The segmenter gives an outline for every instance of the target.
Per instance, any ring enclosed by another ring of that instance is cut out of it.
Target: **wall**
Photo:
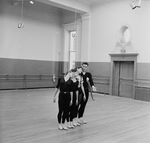
[[[62,37],[62,24],[71,23],[75,22],[75,15],[77,20],[81,17],[73,12],[65,12],[55,7],[37,2],[33,5],[30,4],[29,1],[24,1],[22,18],[21,22],[21,15],[22,5],[21,1],[16,5],[12,5],[11,0],[5,1],[7,0],[0,0],[0,24],[1,25],[0,30],[1,31],[0,36],[0,75],[3,75],[4,78],[6,74],[11,75],[11,74],[16,75],[43,75],[61,74],[64,72],[63,67],[67,65],[67,61],[64,61],[63,48],[62,43],[63,38]],[[20,83],[9,81],[5,83],[0,81],[0,89],[18,88],[17,87],[23,88],[23,81],[19,82]],[[41,87],[46,85],[42,83],[38,76],[36,80],[40,80],[40,81],[28,82],[29,87]],[[18,23],[24,22],[24,28],[18,28]],[[50,79],[50,83],[45,83],[49,86],[53,85]]]
[[[59,10],[53,7],[45,6],[47,5],[38,4],[32,5],[26,2],[24,2],[23,20],[24,24],[24,28],[19,28],[17,27],[19,22],[20,22],[21,16],[21,3],[18,4],[20,5],[14,6],[5,1],[1,6],[0,19],[1,27],[0,50],[0,57],[8,58],[23,59],[45,60],[49,61],[53,61],[58,58],[55,58],[55,48],[59,49],[60,47],[60,43],[61,23],[61,19],[60,15]]]
[[[32,5],[26,2],[24,5],[23,22],[25,23],[24,28],[17,28],[18,24],[21,18],[21,3],[16,6],[11,5],[8,1],[2,0],[0,2],[0,32],[0,74],[47,74],[60,73],[64,72],[58,67],[62,67],[61,68],[67,64],[67,61],[64,62],[63,56],[62,39],[62,24],[71,23],[75,22],[75,13],[62,13],[59,9],[40,3],[35,4],[37,5]],[[81,40],[78,44],[82,46],[81,47],[83,52],[77,51],[81,55],[77,59],[77,65],[81,65],[82,59],[87,59],[88,55],[88,60],[90,64],[90,70],[93,75],[109,77],[110,75],[110,58],[109,54],[115,47],[117,40],[118,33],[120,28],[125,24],[129,25],[131,29],[131,40],[134,47],[139,53],[138,59],[137,72],[137,79],[150,79],[149,70],[150,72],[150,60],[149,56],[150,50],[149,51],[150,43],[149,39],[150,35],[150,30],[149,26],[150,22],[150,8],[149,10],[150,2],[148,1],[142,1],[142,8],[133,10],[129,6],[130,0],[126,1],[116,1],[108,3],[103,4],[99,4],[92,6],[92,10],[90,15],[89,28],[90,31],[88,33],[90,37],[90,41],[86,41],[86,35],[82,29],[81,30]],[[83,37],[85,40],[84,42],[88,42],[90,44],[87,55],[83,53],[86,48],[81,45],[88,45],[83,43]],[[78,15],[76,15],[78,20],[82,18]],[[81,28],[83,28],[83,23],[81,20]]]
[[[3,75],[9,74],[20,75],[32,74],[34,75],[47,74],[51,74],[61,72],[59,71],[60,61],[58,52],[61,47],[61,27],[62,23],[60,9],[46,5],[41,3],[37,3],[33,5],[29,4],[29,1],[24,1],[22,20],[21,19],[21,2],[17,5],[12,5],[11,1],[1,0],[0,3],[0,61],[0,74]],[[6,83],[0,83],[1,88],[17,88],[18,84],[16,82]],[[40,80],[40,84],[37,82],[30,82],[30,87],[35,87],[32,85],[38,84],[38,87],[42,85]],[[18,23],[24,22],[24,28],[18,28]],[[50,79],[48,86],[52,86]]]
[[[37,70],[39,68],[37,62],[37,61],[42,62],[46,61],[46,64],[42,64],[45,69],[53,66],[55,61],[59,61],[59,56],[57,50],[61,49],[61,17],[59,9],[39,3],[32,5],[24,1],[22,20],[24,23],[24,28],[18,28],[18,24],[21,20],[21,1],[16,7],[7,1],[2,0],[0,3],[0,26],[1,24],[0,31],[1,31],[0,36],[0,58],[1,62],[0,69],[0,74],[10,73],[14,73],[13,71],[15,68],[15,73],[19,74],[24,73],[41,73],[39,72],[46,73],[54,73],[54,71],[50,70],[41,71]],[[21,64],[22,60],[25,63]],[[4,65],[11,65],[12,66],[6,66]],[[18,62],[20,58],[21,62]],[[10,67],[8,68],[2,68],[4,67]],[[21,70],[24,66],[23,71]],[[15,66],[17,64],[18,68]],[[49,64],[47,65],[48,60]],[[11,61],[8,63],[6,62]],[[7,59],[13,59],[12,60]]]
[[[150,8],[150,2],[148,1],[142,1],[142,5],[140,9],[138,9],[132,10],[129,4],[131,2],[129,1],[117,1],[115,2],[109,3],[101,5],[97,5],[92,7],[91,30],[91,47],[92,47],[90,52],[91,54],[91,61],[95,61],[100,60],[98,61],[108,62],[110,61],[108,53],[109,54],[115,47],[115,45],[117,41],[117,35],[119,31],[120,28],[125,24],[129,25],[131,28],[131,41],[134,47],[140,54],[138,60],[138,62],[145,62],[150,63],[149,53],[150,51],[150,43],[149,39],[150,35],[150,26],[149,28],[150,21],[149,16],[150,18],[150,11],[149,6]]]
[[[148,71],[150,71],[150,60],[149,56],[150,52],[150,39],[149,41],[150,33],[150,7],[150,1],[142,1],[141,8],[137,8],[133,10],[131,8],[129,4],[131,1],[130,0],[126,1],[116,1],[104,4],[95,5],[92,7],[91,20],[91,36],[90,61],[94,64],[95,62],[95,66],[93,66],[93,68],[97,66],[97,61],[100,65],[104,65],[105,62],[109,67],[110,58],[109,54],[115,47],[115,45],[117,41],[118,35],[120,28],[124,25],[129,25],[131,29],[131,41],[133,45],[133,46],[137,51],[139,54],[137,61],[138,62],[137,71],[137,78],[149,78],[150,80],[150,75]],[[99,74],[103,73],[103,68],[97,73]],[[103,67],[107,70],[109,68],[105,66],[102,66]]]

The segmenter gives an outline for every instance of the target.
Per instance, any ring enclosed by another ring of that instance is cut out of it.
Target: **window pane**
[[[70,52],[70,69],[75,68],[75,52]]]
[[[72,31],[71,33],[70,31],[70,51],[75,51],[76,45],[76,31]]]

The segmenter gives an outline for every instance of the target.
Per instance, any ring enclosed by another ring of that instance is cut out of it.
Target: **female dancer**
[[[78,98],[78,82],[76,78],[76,69],[75,69],[70,70],[74,73],[71,79],[72,80],[71,89],[72,93],[73,91],[73,99],[72,104],[69,109],[70,109],[69,112],[70,113],[69,115],[70,119],[69,117],[70,121],[70,125],[69,123],[68,128],[75,128],[73,127],[77,125],[73,122],[73,120],[75,117],[77,112]]]
[[[56,90],[55,92],[53,101],[56,102],[56,96],[58,91],[59,91],[58,104],[58,111],[59,109],[58,113],[57,118],[59,125],[58,129],[59,128],[61,131],[62,129],[66,130],[68,129],[66,125],[65,124],[65,119],[66,119],[68,123],[69,121],[69,114],[68,116],[69,110],[69,106],[73,105],[72,104],[72,100],[73,94],[71,91],[71,85],[72,81],[70,80],[72,76],[73,73],[71,71],[67,72],[64,76],[65,77],[60,77],[58,80],[58,82],[56,86]]]
[[[79,119],[80,117],[79,111],[81,104],[82,98],[85,102],[86,98],[85,92],[84,88],[83,83],[83,77],[81,75],[83,71],[82,67],[77,67],[76,70],[76,78],[78,82],[78,89],[76,93],[77,95],[77,96],[76,100],[77,98],[76,102],[77,101],[75,114],[73,122],[74,126],[82,124],[81,123]]]
[[[79,95],[79,93],[82,93],[80,92],[81,90],[85,97],[85,94],[83,84],[82,79],[80,75],[80,74],[82,71],[82,67],[78,67],[76,68],[71,70],[73,73],[73,75],[71,79],[72,81],[71,91],[73,92],[73,98],[72,105],[70,107],[70,113],[69,111],[70,115],[69,113],[70,117],[70,123],[68,127],[71,128],[73,128],[75,126],[80,125],[77,120],[77,117],[78,109],[81,98]]]

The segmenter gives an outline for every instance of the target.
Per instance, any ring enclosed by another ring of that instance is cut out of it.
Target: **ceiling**
[[[99,4],[106,3],[114,1],[117,1],[115,0],[33,0],[35,1],[47,4],[53,6],[66,10],[73,11],[76,9],[78,13],[85,13],[90,12],[91,6],[94,5]],[[21,0],[14,0],[17,1],[23,1]],[[74,5],[74,7],[73,7],[70,5]],[[28,0],[24,0],[26,1]]]
[[[39,2],[44,4],[53,6],[61,9],[65,11],[65,10],[68,11],[74,11],[76,9],[77,11],[75,12],[80,13],[85,13],[90,12],[91,6],[94,5],[106,3],[115,1],[119,1],[117,0],[33,0],[34,1]],[[8,1],[12,1],[14,4],[19,2],[24,1],[22,0],[10,0]],[[30,0],[24,0],[26,3],[28,1],[28,2],[32,0]],[[73,8],[71,5],[71,4],[75,6]]]
[[[113,1],[115,0],[74,0],[72,1],[76,1],[90,5],[94,5],[100,3],[104,3]]]
[[[86,8],[82,10],[85,12],[89,11],[90,7],[90,6],[98,4],[106,3],[114,1],[117,1],[115,0],[63,0],[65,1],[61,0],[7,0],[10,1],[14,4],[13,5],[17,4],[16,5],[20,2],[25,1],[23,2],[28,2],[32,1],[43,3],[49,5],[50,5],[64,9],[70,10],[72,9],[67,9],[67,7],[70,7],[71,1],[73,5],[74,3],[76,6],[77,7],[80,9],[81,6],[83,8],[84,7]],[[75,4],[76,2],[78,4]],[[75,8],[74,6],[73,10]],[[67,4],[66,6],[64,5]]]

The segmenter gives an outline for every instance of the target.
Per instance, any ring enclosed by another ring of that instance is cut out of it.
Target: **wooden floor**
[[[118,97],[98,94],[94,93],[95,101],[89,100],[85,113],[85,118],[88,123],[74,129],[70,129],[66,131],[62,131],[58,130],[57,121],[57,104],[52,101],[53,97],[54,89],[34,89],[30,90],[26,90],[4,91],[0,91],[0,143],[150,143],[150,102],[147,102]]]

